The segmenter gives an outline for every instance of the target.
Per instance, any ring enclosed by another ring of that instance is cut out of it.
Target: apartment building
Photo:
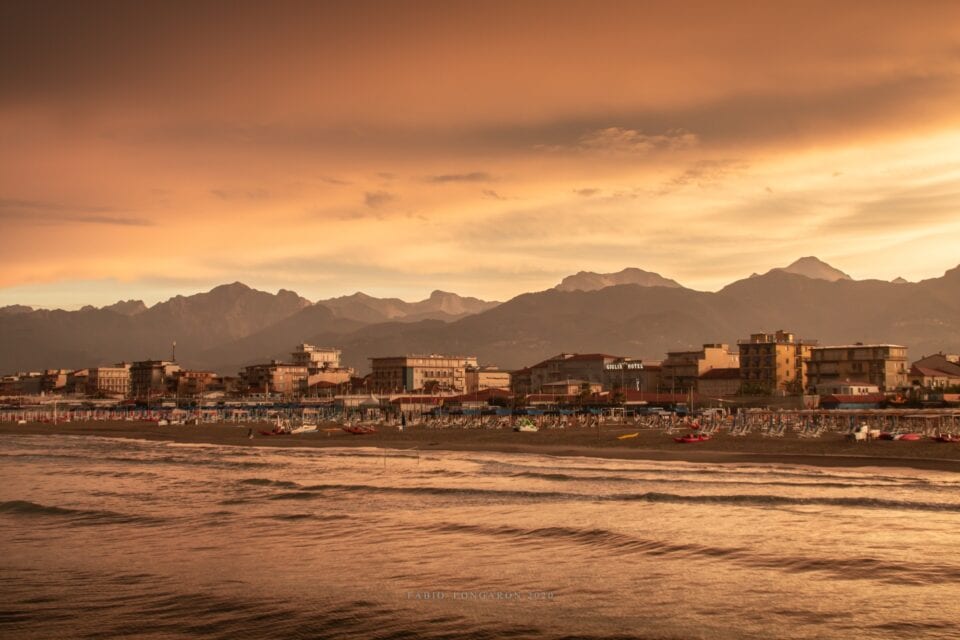
[[[87,380],[89,376],[89,369],[79,369],[70,372],[67,377],[66,384],[64,388],[64,393],[71,394],[85,394],[87,389]]]
[[[130,395],[137,399],[147,399],[154,396],[161,396],[167,393],[167,381],[181,368],[176,362],[159,360],[136,361],[129,368],[130,382]]]
[[[41,383],[41,391],[44,393],[62,393],[65,389],[67,385],[67,380],[70,373],[69,369],[48,369],[43,372]]]
[[[308,375],[306,383],[307,388],[317,390],[327,385],[339,385],[348,383],[355,372],[352,368],[342,366],[340,361],[341,353],[339,349],[319,347],[304,343],[297,346],[291,354],[293,365],[306,367]]]
[[[736,368],[714,368],[704,373],[699,377],[697,385],[697,394],[704,398],[719,398],[735,396],[741,391],[741,370]]]
[[[799,340],[793,334],[779,329],[774,333],[755,333],[747,340],[738,341],[739,352],[741,388],[747,393],[755,394],[786,393],[798,395],[802,394],[807,376],[807,363],[810,358],[811,349],[816,345],[817,341]]]
[[[655,391],[660,385],[661,366],[659,361],[647,362],[631,358],[618,358],[611,362],[605,362],[602,379],[603,388],[607,390]]]
[[[467,393],[474,393],[489,389],[509,390],[511,385],[511,374],[507,371],[503,371],[496,367],[486,366],[488,367],[467,367],[465,374],[466,389]]]
[[[87,369],[86,386],[86,395],[99,396],[104,395],[125,397],[130,394],[131,386],[131,364],[122,363],[109,367],[95,367]]]
[[[906,387],[909,379],[908,371],[907,348],[901,345],[856,343],[848,345],[813,347],[808,365],[807,388],[815,390],[828,383],[848,381],[854,381],[875,385],[882,391],[890,391]]]
[[[293,364],[306,367],[310,369],[336,369],[340,368],[341,350],[333,348],[318,347],[306,343],[302,343],[295,348],[291,355]]]
[[[171,392],[175,393],[177,397],[195,397],[207,392],[216,390],[222,386],[218,377],[214,372],[204,371],[182,370],[175,373],[171,378],[169,386]]]
[[[465,393],[467,389],[467,368],[478,368],[477,357],[471,357],[431,354],[429,355],[412,355],[371,358],[371,391],[378,393],[394,393],[420,391]]]
[[[698,350],[668,352],[667,357],[661,364],[661,388],[672,393],[679,393],[696,390],[699,378],[706,372],[716,368],[728,369],[740,367],[738,354],[731,352],[728,344],[718,343],[708,343]]]
[[[575,353],[562,353],[514,373],[517,378],[513,385],[513,392],[518,393],[538,393],[542,392],[544,385],[565,380],[575,379],[590,383],[603,384],[607,365],[627,360],[621,357],[600,353],[579,354]]]
[[[945,389],[960,386],[960,364],[957,363],[956,356],[941,353],[923,357],[911,365],[909,377],[911,386],[920,387],[930,390]]]
[[[290,397],[303,394],[307,389],[309,373],[307,366],[274,361],[270,363],[251,365],[243,368],[240,374],[239,386],[242,391],[248,393],[267,393]]]

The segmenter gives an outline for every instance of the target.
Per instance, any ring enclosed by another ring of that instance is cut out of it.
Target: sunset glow
[[[580,269],[605,272],[636,266],[705,290],[813,254],[857,278],[936,278],[960,261],[960,8],[957,3],[647,3],[528,2],[482,3],[5,3],[0,12],[0,243],[5,267],[0,274],[0,304],[75,307],[137,297],[149,303],[236,280],[267,290],[289,288],[312,300],[357,291],[419,300],[435,288],[496,300],[551,286]]]

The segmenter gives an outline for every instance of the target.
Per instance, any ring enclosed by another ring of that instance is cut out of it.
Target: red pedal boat
[[[675,437],[674,441],[678,443],[695,443],[707,441],[711,438],[709,435],[700,433],[701,434],[690,434],[680,437]]]
[[[376,433],[376,428],[369,426],[352,426],[350,427],[343,427],[343,430],[348,433],[356,435],[362,435]]]

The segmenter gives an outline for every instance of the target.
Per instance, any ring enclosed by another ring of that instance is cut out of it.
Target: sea
[[[789,464],[710,464],[407,449],[222,446],[76,436],[9,435],[0,442],[0,638],[376,638],[380,639],[611,638],[673,639],[960,638],[960,474],[895,468],[819,468]]]

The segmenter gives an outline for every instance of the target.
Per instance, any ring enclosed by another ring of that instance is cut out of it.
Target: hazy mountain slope
[[[281,291],[275,295],[252,289],[239,283],[217,287],[209,292],[188,296],[179,296],[129,316],[130,304],[122,304],[119,310],[86,308],[78,311],[44,310],[0,316],[0,370],[5,371],[89,367],[123,360],[170,358],[172,341],[177,341],[178,358],[187,362],[201,351],[250,334],[272,325],[304,308],[309,302],[289,291]]]
[[[345,363],[366,371],[371,356],[417,353],[455,353],[477,356],[485,363],[516,369],[563,351],[595,352],[661,359],[668,350],[694,348],[705,342],[736,342],[754,332],[785,329],[822,343],[889,342],[908,345],[912,359],[935,351],[960,352],[960,266],[941,277],[914,283],[817,279],[779,269],[730,284],[716,293],[694,291],[680,287],[620,285],[589,291],[550,290],[527,294],[452,322],[436,320],[411,321],[415,312],[442,313],[473,309],[478,302],[437,292],[425,304],[401,302],[402,321],[366,323],[282,290],[275,296],[234,283],[191,297],[177,297],[131,316],[108,308],[77,311],[22,311],[0,314],[0,371],[88,366],[121,360],[169,357],[171,340],[178,340],[178,358],[185,366],[209,368],[232,376],[244,364],[288,357],[290,350],[301,341],[343,349]],[[370,318],[383,317],[386,307],[373,303]]]
[[[599,273],[582,271],[574,275],[565,277],[554,289],[561,291],[591,291],[613,286],[628,284],[633,284],[650,287],[657,286],[678,288],[682,286],[672,279],[668,279],[656,273],[650,272],[637,268],[626,268],[619,272],[603,274]]]
[[[437,290],[424,300],[416,302],[407,302],[397,298],[376,298],[360,292],[350,295],[318,301],[322,305],[331,309],[337,317],[367,323],[376,323],[392,321],[416,321],[426,319],[452,320],[467,315],[484,311],[494,307],[501,303],[485,301],[470,297],[463,297],[456,294]]]
[[[714,294],[684,289],[622,285],[589,292],[563,292],[554,290],[522,295],[491,310],[451,323],[380,324],[364,327],[351,334],[339,336],[346,361],[364,368],[370,355],[441,352],[476,355],[484,362],[516,369],[562,351],[601,352],[661,359],[668,350],[696,347],[707,342],[735,343],[754,332],[784,329],[825,344],[864,342],[890,342],[908,345],[911,358],[940,350],[960,351],[960,268],[940,278],[913,284],[896,284],[879,281],[820,280],[778,271],[736,282]]]
[[[291,361],[290,354],[299,343],[308,342],[320,346],[337,347],[344,334],[354,331],[363,326],[362,322],[336,317],[331,310],[321,305],[311,305],[292,315],[255,333],[203,351],[194,359],[190,359],[191,365],[214,370],[227,375],[235,375],[241,367],[251,364],[266,362],[274,359],[287,362]],[[314,336],[330,336],[330,340],[322,339],[316,341],[306,338]]]

